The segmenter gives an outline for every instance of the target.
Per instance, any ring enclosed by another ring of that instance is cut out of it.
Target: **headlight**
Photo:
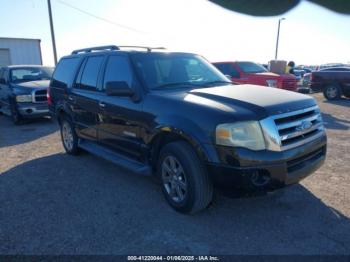
[[[236,147],[242,147],[247,148],[253,150],[262,150],[266,148],[264,138],[259,122],[255,121],[246,121],[248,122],[243,122],[228,124],[221,124],[217,126],[216,131],[216,144],[220,145]]]
[[[270,87],[277,87],[277,80],[266,80],[267,85]]]
[[[16,96],[16,101],[19,102],[32,102],[32,95],[20,95]]]

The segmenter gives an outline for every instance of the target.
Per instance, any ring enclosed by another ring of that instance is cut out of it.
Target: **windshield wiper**
[[[168,87],[179,86],[197,86],[198,88],[198,85],[190,82],[175,82],[171,83],[168,83],[160,85],[155,87],[154,89],[159,89]]]
[[[227,84],[234,85],[234,83],[228,81],[218,80],[217,81],[213,81],[204,83],[201,85],[206,86],[212,86],[218,84]]]

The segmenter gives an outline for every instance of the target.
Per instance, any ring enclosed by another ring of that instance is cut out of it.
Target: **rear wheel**
[[[161,179],[162,186],[162,190],[167,201],[176,211],[183,213],[195,213],[207,207],[213,199],[213,187],[206,170],[196,153],[188,143],[181,141],[167,144],[161,151],[157,169],[158,175]]]
[[[341,91],[338,85],[334,84],[329,84],[331,85],[326,86],[323,92],[326,99],[331,100],[339,99],[341,96]]]
[[[78,136],[77,136],[72,123],[67,117],[62,117],[61,121],[60,122],[61,137],[64,148],[67,153],[73,155],[77,154],[79,150],[78,145]]]

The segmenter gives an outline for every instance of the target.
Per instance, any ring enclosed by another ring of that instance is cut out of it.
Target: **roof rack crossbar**
[[[72,54],[86,53],[90,52],[95,51],[111,50],[119,50],[119,47],[114,45],[109,45],[107,46],[102,46],[86,48],[82,49],[75,50],[70,54],[74,55]]]
[[[159,50],[163,50],[167,48],[163,47],[154,47],[138,46],[119,46],[119,48],[140,48],[145,49],[149,52],[151,52],[151,51],[156,49]]]

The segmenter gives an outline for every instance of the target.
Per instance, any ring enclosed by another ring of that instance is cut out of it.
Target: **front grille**
[[[36,90],[38,91],[34,91],[33,100],[34,98],[33,102],[38,103],[48,102],[47,101],[47,90]]]
[[[320,134],[324,132],[324,129],[321,116],[320,111],[318,107],[314,107],[303,110],[280,115],[275,117],[274,121],[277,128],[280,140],[280,145],[282,150],[286,150],[307,142],[317,138]]]

